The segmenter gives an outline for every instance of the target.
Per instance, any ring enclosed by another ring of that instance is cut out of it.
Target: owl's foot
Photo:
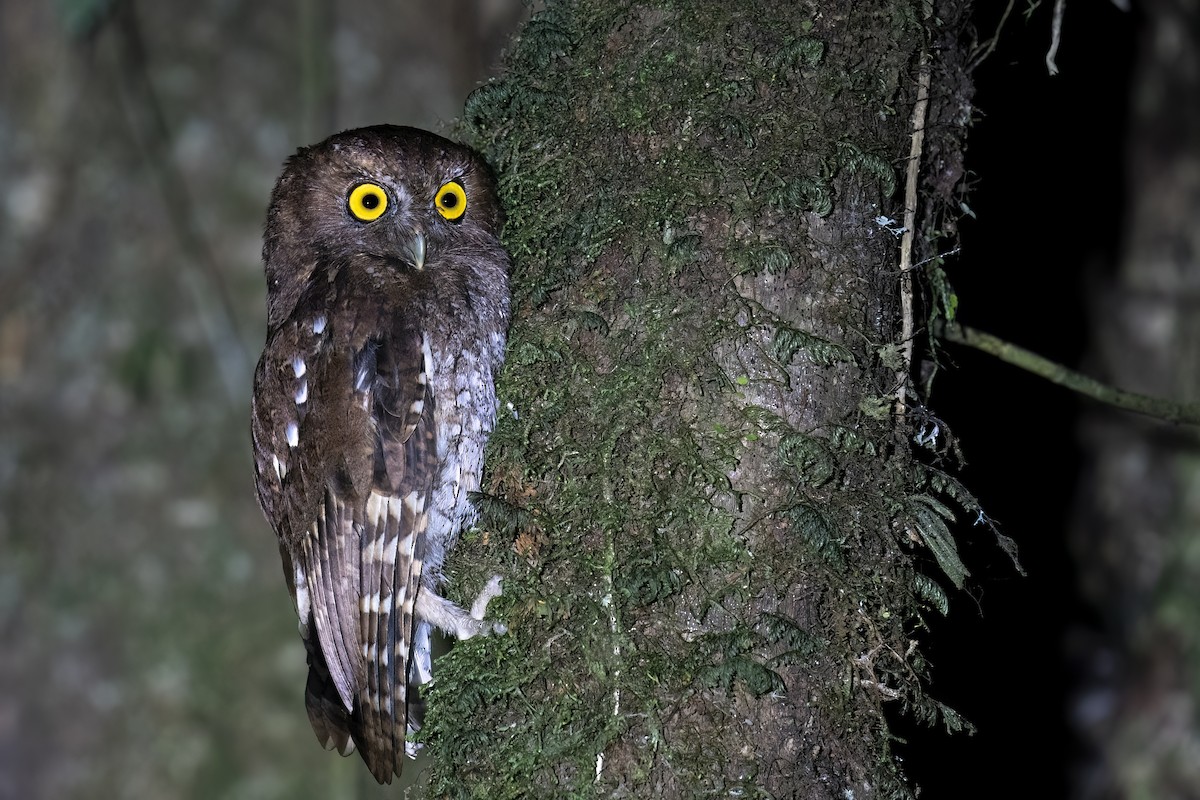
[[[502,594],[502,579],[500,575],[493,575],[488,583],[475,599],[471,608],[471,616],[479,621],[484,619],[489,602]],[[500,623],[493,623],[494,633],[506,633],[506,627]]]
[[[501,578],[497,575],[492,578],[476,598],[469,613],[451,601],[427,590],[418,592],[415,611],[417,618],[460,640],[483,634],[504,634],[508,629],[501,623],[488,621],[483,618],[488,604],[493,599],[501,594]]]

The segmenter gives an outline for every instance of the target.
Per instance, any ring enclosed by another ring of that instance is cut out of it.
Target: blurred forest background
[[[266,328],[260,240],[269,192],[286,156],[338,129],[388,121],[445,131],[468,93],[496,67],[502,47],[527,10],[519,0],[456,0],[436,3],[320,2],[113,2],[0,3],[0,575],[0,798],[291,798],[344,796],[364,772],[361,762],[323,753],[310,730],[301,700],[307,668],[272,536],[255,502],[248,435],[250,381]]]
[[[272,537],[254,501],[248,435],[250,376],[265,330],[259,241],[268,195],[284,157],[333,131],[382,121],[448,131],[470,89],[496,71],[505,42],[529,11],[519,0],[456,0],[428,3],[63,0],[0,3],[0,800],[77,797],[239,800],[377,795],[360,763],[321,752],[303,709],[304,659]],[[1138,662],[1115,656],[1097,594],[1112,593],[1086,564],[1097,543],[1089,537],[1088,443],[1107,422],[1081,422],[1081,401],[980,355],[953,349],[930,403],[966,448],[966,483],[1021,550],[1030,577],[1021,579],[989,545],[963,545],[976,580],[925,637],[934,665],[933,692],[980,727],[974,738],[916,729],[896,714],[906,767],[930,797],[1087,796],[1088,764],[1106,756],[1093,737],[1115,714],[1090,688]],[[1017,1],[997,48],[978,70],[977,121],[966,159],[976,182],[963,228],[963,253],[948,265],[965,321],[1107,378],[1102,343],[1122,333],[1096,300],[1118,287],[1129,220],[1132,75],[1144,14],[1098,2],[1069,5],[1055,78],[1045,72],[1051,10]],[[1142,361],[1151,373],[1137,389],[1167,392],[1182,385],[1159,381],[1177,362]],[[994,32],[1006,4],[987,3],[976,12],[982,39]],[[1130,436],[1175,442],[1173,429],[1141,423]],[[1176,722],[1186,740],[1195,721],[1186,687]],[[1140,573],[1150,587],[1168,570],[1160,563]],[[1200,796],[1200,783],[1182,784],[1179,797]]]

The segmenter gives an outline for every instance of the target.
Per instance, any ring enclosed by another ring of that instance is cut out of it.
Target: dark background
[[[1068,544],[1080,472],[1079,416],[1089,401],[977,351],[949,344],[929,403],[961,442],[967,463],[961,477],[1005,534],[1016,540],[1028,577],[1019,577],[982,526],[964,532],[966,561],[974,576],[966,594],[953,595],[951,615],[933,619],[923,646],[933,666],[932,692],[978,727],[975,736],[946,736],[896,721],[911,743],[901,748],[909,774],[926,790],[921,797],[1067,797],[1071,764],[1083,754],[1069,721],[1073,691],[1082,675],[1074,668],[1071,643],[1097,625],[1091,610],[1079,599],[1075,564]],[[1057,60],[1059,75],[1049,76],[1045,65],[1052,3],[1041,3],[1027,22],[1017,2],[994,53],[975,73],[977,121],[967,143],[967,168],[974,174],[969,203],[977,218],[962,220],[962,252],[946,268],[960,299],[959,320],[1068,366],[1089,372],[1089,330],[1105,321],[1089,318],[1088,303],[1117,263],[1124,212],[1125,152],[1130,76],[1140,15],[1097,2],[1067,4]],[[974,18],[982,39],[995,29],[1002,4],[982,3]]]

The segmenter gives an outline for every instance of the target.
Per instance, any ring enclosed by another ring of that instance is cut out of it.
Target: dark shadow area
[[[944,620],[931,611],[924,648],[932,664],[932,693],[979,728],[973,737],[920,728],[893,712],[894,729],[908,741],[897,749],[923,798],[1069,796],[1067,771],[1076,751],[1066,717],[1068,699],[1077,680],[1064,661],[1064,636],[1070,627],[1086,621],[1088,611],[1078,600],[1067,535],[1080,464],[1076,422],[1084,400],[980,352],[949,345],[930,405],[958,437],[968,463],[961,476],[1005,534],[1016,540],[1028,578],[1019,577],[983,526],[957,529],[971,575],[967,593],[952,593],[950,615]],[[1068,5],[1058,57],[1059,75],[1050,78],[1045,65],[1052,4],[1042,4],[1027,22],[1016,3],[994,54],[975,72],[977,121],[968,144],[967,165],[975,182],[969,202],[977,218],[962,220],[962,251],[946,268],[960,299],[959,319],[1073,368],[1086,363],[1088,286],[1115,262],[1123,213],[1123,165],[1129,76],[1137,17],[1106,4]],[[976,12],[976,24],[984,39],[994,31],[1000,8],[990,4]]]

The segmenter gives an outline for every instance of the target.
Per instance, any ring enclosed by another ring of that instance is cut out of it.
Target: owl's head
[[[382,125],[341,132],[311,147],[302,148],[288,160],[271,196],[263,250],[268,286],[268,315],[272,320],[287,313],[319,268],[353,256],[366,255],[385,260],[396,269],[421,271],[454,262],[446,257],[457,249],[497,246],[504,215],[498,201],[495,178],[483,158],[469,148],[423,130],[409,127]]]

